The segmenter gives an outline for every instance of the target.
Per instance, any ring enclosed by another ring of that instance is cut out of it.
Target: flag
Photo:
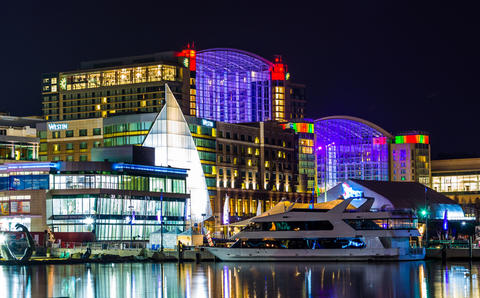
[[[257,203],[258,201],[257,206],[257,210],[256,215],[258,216],[262,214],[262,201],[258,200]]]
[[[229,198],[227,194],[225,195],[225,199],[223,211],[223,223],[224,225],[228,225],[229,223],[229,212],[230,214]]]
[[[446,209],[444,213],[443,226],[444,231],[447,231],[448,229],[448,210]]]

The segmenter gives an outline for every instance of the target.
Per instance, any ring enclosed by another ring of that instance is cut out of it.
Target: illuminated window
[[[93,131],[93,135],[101,135],[101,128],[94,128]]]
[[[53,147],[53,151],[56,152],[60,151],[60,145],[58,144],[54,144]]]

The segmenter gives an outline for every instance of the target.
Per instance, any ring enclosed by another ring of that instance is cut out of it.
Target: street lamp
[[[335,145],[335,141],[331,143],[324,146],[325,147],[319,146],[317,149],[317,151],[324,149],[324,154],[325,152],[324,159],[324,202],[327,202],[327,167],[328,151],[329,147],[330,147]]]

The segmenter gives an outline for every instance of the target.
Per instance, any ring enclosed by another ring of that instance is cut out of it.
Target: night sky
[[[480,156],[480,141],[478,137],[479,85],[479,27],[478,7],[461,6],[459,2],[450,2],[450,6],[432,2],[428,4],[418,1],[409,6],[398,1],[354,1],[342,4],[337,1],[327,1],[314,7],[298,1],[291,1],[286,4],[275,2],[267,6],[263,1],[250,2],[226,1],[221,5],[197,1],[194,6],[185,1],[175,4],[163,1],[96,2],[82,1],[9,1],[0,8],[0,21],[2,70],[0,74],[2,89],[1,109],[15,115],[41,115],[41,74],[77,69],[81,61],[145,54],[170,50],[178,50],[193,40],[198,50],[216,47],[233,47],[253,52],[271,60],[275,54],[282,54],[287,64],[293,80],[307,84],[308,103],[307,116],[312,119],[332,115],[351,115],[366,119],[393,133],[415,129],[427,131],[431,134],[432,154],[434,158]]]

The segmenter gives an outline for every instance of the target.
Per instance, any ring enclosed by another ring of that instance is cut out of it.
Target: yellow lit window
[[[255,139],[255,144],[258,144],[259,143],[259,139],[257,136]]]
[[[269,167],[269,161],[265,161],[265,167]]]
[[[248,166],[252,166],[252,160],[250,159],[248,159]]]
[[[96,110],[100,110],[101,109],[101,105],[97,104],[99,105],[96,105]]]
[[[53,146],[53,150],[56,152],[58,152],[60,149],[60,145],[58,144],[54,144]]]
[[[248,154],[252,154],[252,148],[250,147],[248,147]]]
[[[102,99],[102,103],[107,103],[107,97],[103,97]]]
[[[216,174],[216,167],[214,166],[212,166],[212,174]]]
[[[237,177],[238,175],[238,171],[236,170],[234,170],[234,177]]]
[[[280,151],[278,151],[278,157],[281,158],[282,156],[282,152]]]
[[[237,159],[236,156],[233,160],[233,164],[237,164]]]
[[[259,149],[256,149],[255,151],[255,155],[258,156],[259,154]]]
[[[145,100],[142,100],[140,104],[142,108],[143,107],[147,107],[145,106],[147,105]]]

